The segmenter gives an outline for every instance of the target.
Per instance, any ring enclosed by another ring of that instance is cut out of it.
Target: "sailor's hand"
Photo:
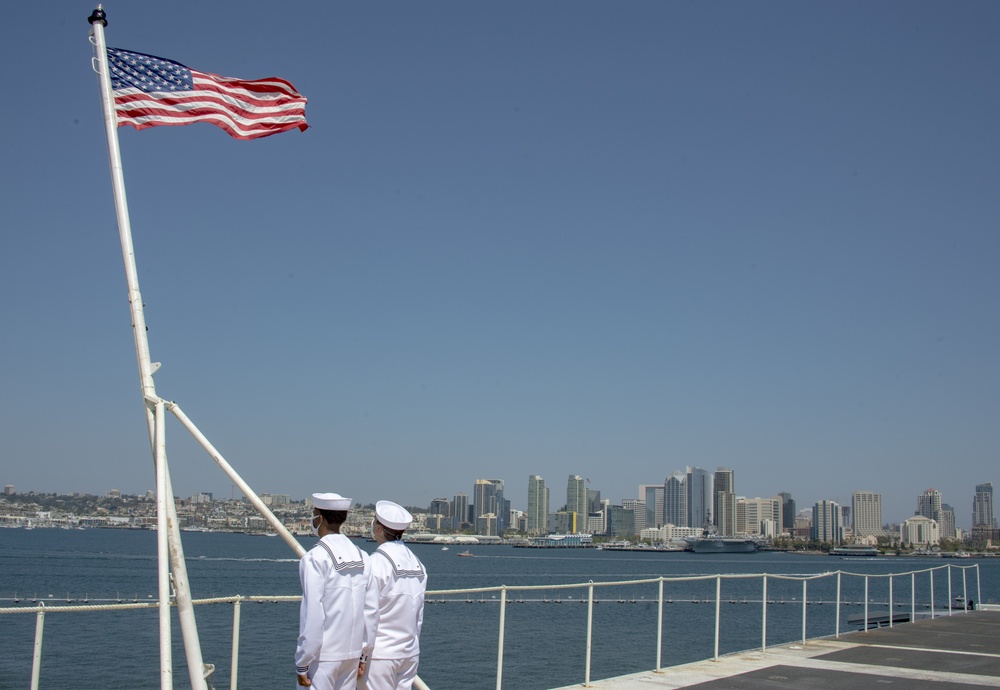
[[[308,676],[301,674],[297,674],[297,682],[299,686],[310,687],[312,683]]]
[[[366,669],[366,663],[364,662],[360,662],[357,674],[357,677],[360,678],[363,676]]]

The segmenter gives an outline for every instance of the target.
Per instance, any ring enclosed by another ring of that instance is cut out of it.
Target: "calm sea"
[[[983,601],[1000,603],[1000,559],[953,560],[909,558],[851,559],[766,552],[734,555],[519,549],[505,546],[471,547],[474,558],[456,557],[466,547],[413,546],[430,573],[430,590],[617,581],[645,578],[757,573],[804,575],[839,570],[872,574],[898,573],[944,565],[979,565]],[[156,532],[116,530],[0,529],[0,606],[25,605],[42,598],[53,607],[70,600],[153,600],[157,593]],[[41,688],[122,689],[158,688],[158,631],[156,610],[46,614]],[[503,668],[504,687],[537,690],[583,682],[586,646],[587,590],[541,590],[508,593]],[[425,612],[420,674],[433,690],[495,688],[500,593],[429,597]],[[185,533],[183,541],[194,598],[237,595],[299,595],[296,558],[279,538],[217,533]],[[657,584],[595,588],[592,679],[652,669],[656,663]],[[238,687],[247,690],[294,687],[292,658],[297,635],[298,603],[243,604]],[[715,580],[668,583],[665,591],[662,662],[665,667],[713,656]],[[723,580],[720,653],[760,647],[762,585],[757,579]],[[0,615],[0,690],[26,688],[30,680],[35,618],[33,614]],[[205,661],[216,665],[215,688],[229,688],[232,605],[197,606],[196,615]],[[802,625],[802,582],[768,578],[768,645],[799,639]],[[835,630],[836,577],[809,581],[808,598],[826,603],[806,606],[808,636],[831,635]],[[847,616],[863,612],[864,578],[842,577],[841,631],[847,631]],[[883,611],[889,595],[887,577],[869,580],[870,611]],[[176,616],[174,620],[175,687],[189,686]],[[935,608],[945,610],[949,599],[947,571],[934,572]],[[893,578],[893,600],[909,609],[911,577]],[[925,572],[912,579],[920,609],[930,602],[930,574]],[[962,571],[951,571],[952,597],[962,594]],[[977,598],[975,571],[967,571],[966,584],[970,597]],[[369,552],[375,543],[359,542]]]

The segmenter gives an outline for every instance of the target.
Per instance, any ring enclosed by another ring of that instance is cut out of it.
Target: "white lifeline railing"
[[[724,574],[651,578],[635,580],[548,585],[501,586],[427,591],[426,598],[476,594],[499,593],[500,599],[496,683],[496,690],[502,690],[505,627],[508,593],[583,589],[587,590],[587,617],[585,669],[583,687],[590,687],[593,632],[594,589],[657,584],[657,636],[654,672],[662,672],[662,638],[665,583],[715,581],[714,645],[713,662],[719,659],[722,580],[761,579],[762,606],[760,651],[765,652],[767,648],[767,606],[776,602],[768,599],[768,580],[802,581],[801,643],[807,643],[808,582],[831,577],[836,577],[836,608],[834,637],[841,635],[841,604],[841,584],[842,576],[864,579],[864,630],[881,625],[880,619],[871,619],[869,612],[869,579],[888,579],[888,628],[894,625],[893,582],[895,578],[910,576],[910,621],[915,620],[917,607],[916,593],[917,575],[929,574],[929,601],[930,617],[935,617],[934,571],[947,569],[948,615],[954,614],[952,591],[952,569],[960,570],[962,577],[962,602],[968,602],[967,570],[975,569],[977,601],[982,603],[979,565],[959,566],[949,564],[930,568],[900,573],[876,574],[854,573],[840,570],[810,575],[758,574]],[[151,599],[143,602],[47,606],[43,600],[26,607],[0,607],[0,614],[36,613],[34,648],[30,690],[38,690],[45,615],[54,613],[103,611],[158,608],[158,602]],[[301,601],[301,596],[237,596],[192,600],[193,605],[233,604],[233,621],[230,690],[237,690],[241,602],[273,603]],[[419,690],[430,690],[421,680],[413,685]],[[966,613],[968,608],[963,604],[959,612]],[[497,601],[483,598],[479,601]]]

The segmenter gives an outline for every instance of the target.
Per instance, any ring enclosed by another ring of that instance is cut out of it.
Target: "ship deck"
[[[846,635],[769,648],[764,652],[747,652],[665,669],[660,672],[646,672],[591,682],[590,686],[599,690],[675,690],[683,688],[710,690],[856,690],[890,684],[908,690],[955,690],[967,688],[1000,687],[1000,610],[979,611]],[[578,684],[563,689],[582,687]]]

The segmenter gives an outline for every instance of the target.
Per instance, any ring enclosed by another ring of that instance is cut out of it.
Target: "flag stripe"
[[[244,80],[193,70],[173,61],[109,47],[108,52],[119,127],[128,125],[138,130],[160,125],[174,126],[205,122],[218,126],[235,138],[254,139],[293,129],[306,130],[305,109],[306,101],[287,80],[273,77],[257,80]]]

